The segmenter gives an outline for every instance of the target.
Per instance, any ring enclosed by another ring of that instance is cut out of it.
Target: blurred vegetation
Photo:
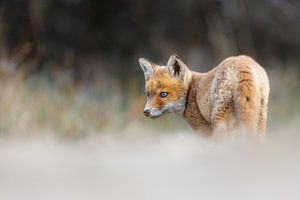
[[[145,99],[143,95],[144,78],[137,62],[138,57],[146,57],[163,65],[170,54],[177,53],[194,70],[205,71],[216,65],[226,57],[238,54],[246,54],[252,56],[267,69],[270,77],[272,90],[270,112],[272,123],[287,121],[298,113],[300,74],[300,23],[300,2],[295,0],[250,0],[204,0],[200,1],[192,0],[179,1],[163,0],[144,1],[132,0],[101,1],[95,0],[1,0],[0,5],[0,115],[0,134],[15,132],[37,132],[50,130],[63,134],[78,135],[114,129],[134,128],[131,124],[141,124],[146,120],[149,126],[154,125],[153,121],[143,117],[141,112]],[[185,128],[184,123],[171,123],[172,117],[154,122],[159,128]]]
[[[87,82],[76,84],[70,79],[60,76],[53,82],[49,82],[45,75],[34,75],[26,78],[20,73],[12,77],[1,78],[0,99],[0,135],[8,135],[17,134],[26,135],[53,134],[64,136],[81,136],[100,133],[98,132],[107,133],[122,131],[126,131],[142,130],[147,127],[150,130],[163,130],[168,128],[170,130],[181,130],[185,127],[184,122],[174,123],[170,123],[175,116],[162,119],[158,124],[144,117],[142,112],[145,99],[138,91],[135,83],[130,83],[130,91],[125,94],[121,91],[121,84],[113,81],[103,83],[102,81],[90,83]],[[140,126],[147,120],[147,125]]]

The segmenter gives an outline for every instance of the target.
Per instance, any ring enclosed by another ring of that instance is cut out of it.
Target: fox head
[[[185,109],[187,92],[189,87],[189,84],[191,80],[192,74],[185,63],[176,55],[171,55],[166,66],[161,66],[157,65],[150,61],[144,58],[139,58],[139,63],[144,72],[145,80],[145,92],[147,96],[147,101],[145,106],[144,111],[145,116],[152,118],[156,118],[166,113],[172,113],[183,114]]]

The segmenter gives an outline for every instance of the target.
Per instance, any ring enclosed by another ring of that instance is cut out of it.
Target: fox
[[[143,112],[145,116],[154,119],[159,117],[167,113],[175,113],[185,118],[192,129],[207,136],[226,137],[234,130],[239,128],[255,135],[262,139],[266,137],[266,128],[269,94],[270,90],[269,81],[266,71],[252,58],[245,55],[241,55],[229,57],[224,60],[218,65],[207,72],[203,73],[191,71],[178,55],[174,54],[170,56],[166,66],[156,64],[145,58],[139,58],[139,64],[144,73],[145,83],[145,91],[147,98],[146,104]]]

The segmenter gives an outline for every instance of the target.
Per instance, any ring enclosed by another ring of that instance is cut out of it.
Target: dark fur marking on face
[[[157,80],[156,83],[156,87],[158,88],[162,88],[163,86],[162,81],[161,80]]]

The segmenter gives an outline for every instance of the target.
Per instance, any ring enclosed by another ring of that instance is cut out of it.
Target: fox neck
[[[179,100],[175,104],[173,112],[174,112],[179,115],[183,116],[186,108],[186,101],[188,92],[193,75],[192,71],[188,70],[187,71],[185,75],[183,85],[184,83],[184,90],[186,91],[183,96],[181,96]]]
[[[206,74],[192,72],[192,74],[190,82],[189,81],[186,97],[185,105],[185,109],[183,113],[183,116],[194,130],[200,129],[201,128],[202,130],[209,129],[209,124],[202,115],[197,103],[197,93],[198,85],[202,85],[199,83],[205,78]]]

